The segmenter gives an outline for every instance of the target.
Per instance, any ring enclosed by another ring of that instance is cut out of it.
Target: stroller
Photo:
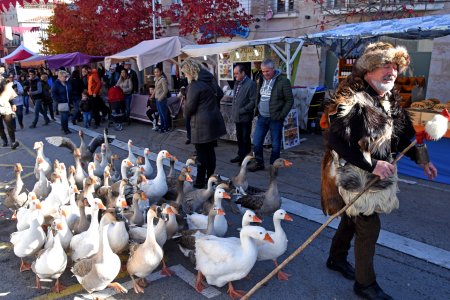
[[[118,131],[123,131],[123,126],[122,124],[125,120],[125,103],[124,99],[125,97],[123,92],[121,88],[116,86],[112,86],[108,91],[108,102],[110,107],[112,120],[114,124],[114,129]]]

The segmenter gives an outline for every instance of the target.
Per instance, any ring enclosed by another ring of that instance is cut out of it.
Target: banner
[[[292,108],[286,117],[284,121],[283,134],[283,149],[287,149],[291,148],[300,144],[299,130],[298,123],[298,112],[296,108]]]

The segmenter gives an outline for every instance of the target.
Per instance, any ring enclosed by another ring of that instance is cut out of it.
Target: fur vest
[[[366,187],[367,183],[375,176],[371,173],[375,166],[376,160],[392,160],[391,154],[397,153],[400,139],[407,140],[415,135],[408,115],[399,105],[399,94],[395,91],[385,97],[379,97],[373,91],[362,79],[352,77],[348,79],[339,86],[334,98],[325,111],[329,126],[327,137],[328,143],[322,163],[321,194],[322,209],[325,214],[334,214]],[[394,176],[378,181],[353,204],[346,212],[350,216],[355,216],[360,214],[369,215],[375,213],[389,213],[394,209],[398,208],[399,202],[396,194],[398,190],[396,173]],[[355,152],[359,158],[357,165],[347,162],[343,157],[346,151],[354,151],[348,159],[354,159]],[[337,147],[332,143],[337,139],[342,147]],[[329,138],[333,135],[333,139]]]

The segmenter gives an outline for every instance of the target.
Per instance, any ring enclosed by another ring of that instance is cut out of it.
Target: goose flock
[[[17,231],[11,234],[10,241],[13,245],[14,253],[20,260],[20,273],[31,269],[36,275],[36,287],[41,289],[41,280],[48,279],[55,281],[52,291],[59,292],[64,288],[59,279],[64,272],[71,272],[89,294],[110,287],[121,293],[128,292],[121,284],[114,281],[121,270],[125,270],[130,275],[135,293],[144,293],[148,283],[146,277],[162,264],[162,274],[169,276],[174,273],[165,264],[165,260],[170,254],[163,249],[167,241],[171,240],[177,243],[181,251],[195,266],[197,273],[195,288],[200,293],[205,287],[205,283],[219,287],[228,284],[228,295],[234,299],[242,297],[245,292],[234,289],[232,282],[246,277],[257,261],[272,260],[277,266],[277,258],[285,253],[288,240],[280,222],[293,220],[282,208],[276,179],[278,170],[293,165],[288,161],[279,157],[270,167],[270,177],[267,191],[252,194],[247,193],[248,185],[246,166],[254,158],[250,155],[244,159],[239,174],[224,182],[218,174],[209,178],[206,189],[195,189],[192,185],[191,169],[196,160],[189,159],[178,174],[174,167],[177,159],[166,150],[158,151],[155,170],[149,160],[150,150],[145,148],[141,158],[132,152],[132,141],[128,140],[128,155],[120,163],[120,168],[116,168],[119,158],[112,151],[110,144],[112,137],[105,133],[96,137],[86,145],[83,132],[78,132],[81,142],[78,147],[67,137],[47,137],[47,142],[55,146],[68,148],[73,155],[74,163],[69,168],[57,160],[52,161],[44,154],[44,142],[35,141],[36,161],[34,169],[35,183],[27,189],[21,177],[23,170],[20,163],[16,163],[14,169],[15,184],[8,188],[3,202],[13,213],[12,219],[17,221]],[[242,213],[242,226],[238,237],[230,236],[224,205],[226,201],[233,211]],[[261,226],[261,217],[273,215],[273,231],[268,231]],[[169,176],[165,174],[163,160],[168,160],[170,164]],[[288,280],[288,274],[279,271],[278,280]],[[119,254],[128,254],[126,262],[121,262]]]

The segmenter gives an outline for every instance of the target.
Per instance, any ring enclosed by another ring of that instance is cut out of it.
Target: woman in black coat
[[[217,81],[211,73],[202,67],[200,63],[192,59],[186,59],[181,66],[181,70],[187,78],[189,83],[187,90],[186,102],[184,108],[184,114],[185,118],[190,118],[191,132],[191,141],[195,146],[197,153],[197,161],[198,161],[196,181],[194,187],[199,188],[203,188],[209,177],[214,174],[216,163],[216,159],[214,147],[217,143],[217,139],[226,134],[226,129],[224,121],[220,111],[220,100],[223,95],[222,89],[218,86]]]

